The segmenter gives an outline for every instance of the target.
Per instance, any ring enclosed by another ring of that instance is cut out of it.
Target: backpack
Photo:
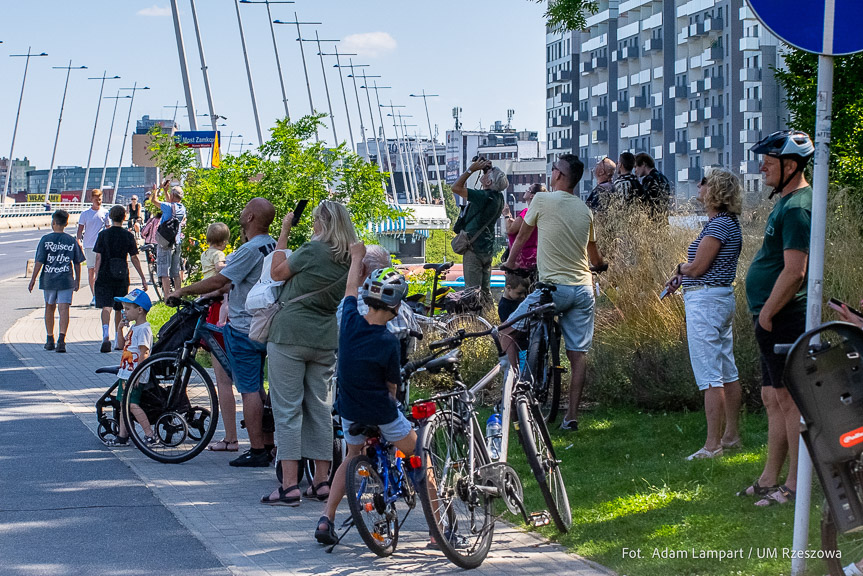
[[[171,202],[171,217],[160,223],[157,229],[156,238],[158,245],[164,249],[169,249],[174,247],[176,243],[176,239],[180,228],[180,222],[176,216],[175,204]]]

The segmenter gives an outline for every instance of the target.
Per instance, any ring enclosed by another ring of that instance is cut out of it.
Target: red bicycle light
[[[436,410],[436,404],[433,402],[427,402],[423,403],[412,405],[412,415],[415,419],[419,420],[426,419],[430,417],[435,414]]]
[[[422,467],[422,460],[419,456],[415,455],[412,455],[409,459],[409,463],[411,468],[414,469],[418,469]]]

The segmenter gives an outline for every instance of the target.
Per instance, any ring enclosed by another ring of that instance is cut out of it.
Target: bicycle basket
[[[157,339],[153,347],[152,353],[167,352],[174,352],[182,348],[184,343],[192,338],[198,319],[198,315],[192,307],[182,307],[160,328]]]
[[[483,310],[484,298],[480,287],[471,287],[463,290],[451,292],[447,294],[443,302],[443,307],[445,311],[452,313],[477,312]]]

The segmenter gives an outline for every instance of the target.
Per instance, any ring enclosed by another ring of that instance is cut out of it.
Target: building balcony
[[[558,126],[568,126],[572,124],[572,116],[570,115],[562,115],[558,117]]]
[[[739,49],[742,51],[756,51],[760,49],[760,39],[756,36],[746,37],[740,38],[739,43]]]
[[[591,61],[593,69],[606,69],[608,66],[608,59],[607,55],[602,57],[594,57]]]
[[[581,74],[587,74],[593,71],[594,67],[592,61],[588,60],[579,64],[579,70]]]
[[[663,50],[663,42],[661,38],[650,38],[644,41],[643,50],[645,54],[655,51]]]
[[[724,88],[724,76],[713,76],[703,79],[704,90],[720,90]]]
[[[721,106],[708,106],[703,109],[703,116],[705,120],[720,120],[724,118],[724,108]]]
[[[740,82],[760,82],[762,79],[762,70],[759,68],[744,68],[740,70]]]
[[[558,148],[563,149],[571,149],[572,147],[572,139],[570,138],[563,138],[558,141],[560,142],[559,143]]]
[[[636,44],[636,46],[628,46],[624,47],[617,51],[619,61],[624,61],[639,58],[639,48]]]
[[[697,108],[689,111],[688,113],[689,115],[688,120],[691,122],[700,122],[704,120],[704,116],[703,109]]]
[[[629,111],[630,106],[629,101],[624,99],[625,100],[618,100],[613,103],[613,105],[616,105],[616,110],[619,112],[625,112]]]
[[[711,135],[703,138],[703,149],[708,150],[718,150],[724,148],[724,137],[721,135]]]
[[[687,127],[689,120],[689,113],[690,112],[686,111],[682,113],[675,116],[675,120],[674,125],[675,125],[675,129],[679,130],[684,129]]]
[[[664,123],[662,118],[650,118],[650,128],[651,132],[662,132],[664,129]]]
[[[740,131],[740,140],[741,144],[754,144],[761,139],[761,133],[759,130],[745,129]]]
[[[760,174],[760,163],[754,159],[749,161],[741,161],[740,166],[740,173],[749,175]]]
[[[740,112],[760,112],[762,108],[762,104],[761,100],[753,99],[744,99],[740,101]]]
[[[580,109],[575,112],[575,116],[578,122],[588,122],[590,117],[588,110],[584,109]]]
[[[715,61],[720,61],[724,59],[725,54],[723,46],[717,45],[713,45],[706,50],[703,56],[702,61],[708,60]]]
[[[655,161],[656,160],[661,160],[663,156],[663,146],[659,145],[661,146],[656,146],[651,149],[651,154]]]
[[[572,81],[572,74],[571,70],[560,70],[549,73],[549,84],[564,83]]]
[[[601,105],[592,107],[591,114],[594,117],[604,117],[608,116],[608,105]]]
[[[704,138],[694,138],[689,140],[689,152],[699,152],[704,149]]]
[[[688,97],[689,93],[688,86],[682,85],[677,85],[669,87],[669,98],[679,99],[683,99]]]
[[[643,96],[634,96],[630,97],[629,103],[630,109],[634,110],[637,109],[643,109],[647,108],[647,96],[641,95]]]
[[[591,142],[595,144],[600,143],[604,143],[608,141],[608,130],[594,130],[591,134]]]
[[[585,149],[589,145],[590,139],[590,135],[586,133],[580,134],[579,139],[579,148]],[[585,158],[588,156],[584,153],[581,157]]]
[[[707,35],[713,32],[721,32],[724,27],[724,23],[722,19],[716,18],[710,18],[701,23],[697,24],[697,35]]]
[[[678,170],[678,182],[699,182],[704,175],[704,170],[700,167],[689,167]]]
[[[678,140],[673,143],[674,145],[674,154],[688,154],[691,149],[688,141],[684,140]]]

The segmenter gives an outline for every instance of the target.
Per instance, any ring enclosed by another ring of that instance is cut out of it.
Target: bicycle
[[[449,560],[465,569],[475,568],[483,562],[491,545],[494,529],[493,500],[501,497],[510,513],[522,515],[526,523],[537,526],[553,522],[560,532],[566,532],[572,524],[571,512],[557,457],[539,407],[532,395],[530,383],[520,378],[517,367],[504,368],[502,361],[470,388],[463,383],[459,371],[462,352],[458,349],[465,340],[491,336],[501,359],[505,357],[498,331],[524,318],[539,316],[554,308],[554,304],[544,304],[488,331],[469,333],[464,331],[430,345],[435,352],[428,357],[408,363],[403,370],[408,376],[420,370],[435,371],[446,370],[452,374],[455,389],[413,404],[412,414],[421,422],[417,446],[418,463],[424,467],[426,473],[418,475],[417,490],[430,531]],[[490,385],[503,370],[503,398],[501,404],[502,430],[498,458],[492,458],[474,407],[476,395]],[[549,510],[528,514],[523,501],[524,490],[517,473],[507,462],[510,420],[514,410],[520,442]],[[437,498],[432,501],[426,484],[430,478],[434,481]]]
[[[821,521],[821,544],[824,560],[832,576],[844,576],[843,560],[859,561],[863,556],[863,440],[863,418],[860,413],[863,402],[863,384],[859,376],[863,367],[863,331],[854,325],[842,322],[828,322],[801,335],[793,345],[775,345],[775,353],[787,355],[785,370],[785,384],[799,409],[804,423],[801,427],[801,436],[808,450],[825,495]]]
[[[150,282],[154,289],[158,300],[163,300],[162,288],[157,270],[157,244],[145,243],[140,249],[145,253]]]
[[[202,347],[213,354],[230,376],[230,370],[227,355],[215,336],[222,329],[206,322],[209,307],[216,299],[200,298],[193,301],[179,301],[177,314],[185,321],[195,321],[195,326],[191,338],[185,341],[179,350],[154,353],[138,365],[127,382],[127,389],[121,409],[121,416],[128,425],[129,435],[134,445],[150,458],[163,463],[182,463],[198,455],[211,441],[218,425],[218,401],[215,386],[209,374],[195,359],[197,351]],[[140,405],[148,415],[153,414],[151,423],[157,440],[156,444],[146,442],[143,429],[136,421],[130,409],[131,390],[141,389]]]
[[[537,401],[544,419],[548,423],[554,422],[559,412],[562,374],[568,371],[562,366],[560,348],[562,334],[555,310],[551,308],[528,325],[528,345],[524,355],[525,363],[520,368],[530,380],[534,397]],[[557,290],[555,285],[535,281],[533,286],[535,291],[541,292],[537,306],[553,303],[553,292]],[[590,266],[590,272],[598,274],[607,270],[608,264],[597,266]],[[523,275],[529,274],[528,271],[511,269],[502,265],[501,269],[508,273]]]

